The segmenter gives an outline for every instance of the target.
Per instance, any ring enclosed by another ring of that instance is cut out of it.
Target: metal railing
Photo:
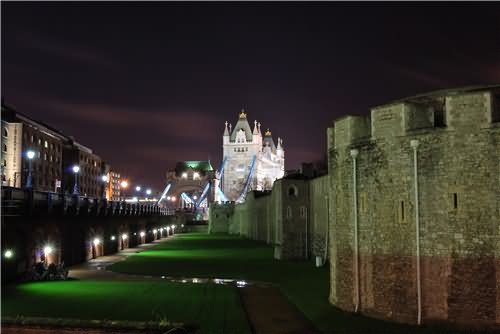
[[[106,199],[59,193],[38,191],[30,189],[24,189],[5,186],[1,188],[1,204],[2,208],[1,212],[2,216],[19,216],[42,215],[63,215],[86,216],[159,216],[174,215],[175,211],[165,208],[160,207],[155,203],[130,203],[123,201],[107,201]]]

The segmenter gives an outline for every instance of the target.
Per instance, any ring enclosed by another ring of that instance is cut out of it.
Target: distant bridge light
[[[4,252],[4,256],[7,260],[8,259],[12,258],[14,254],[12,250],[9,249]]]

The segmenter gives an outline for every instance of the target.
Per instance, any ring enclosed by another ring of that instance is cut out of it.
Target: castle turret
[[[270,129],[263,135],[261,131],[261,124],[255,120],[253,130],[248,121],[246,112],[241,110],[236,124],[232,130],[230,125],[226,127],[224,133],[224,156],[226,163],[222,180],[222,189],[229,200],[244,200],[243,191],[252,190],[269,190],[275,179],[283,176],[284,166],[284,150],[277,156],[277,149],[273,140]]]
[[[226,120],[225,124],[225,128],[223,136],[223,143],[224,145],[229,143],[230,136],[228,128],[228,123]]]
[[[244,133],[244,137],[246,141],[251,142],[253,138],[253,136],[251,128],[248,122],[246,113],[245,112],[243,108],[239,114],[239,118],[230,136],[230,141],[232,142],[236,141],[236,136],[237,138],[238,133],[242,132]]]

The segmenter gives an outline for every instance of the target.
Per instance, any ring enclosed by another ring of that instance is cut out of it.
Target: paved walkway
[[[284,297],[277,287],[270,287],[248,286],[240,290],[244,308],[246,311],[251,324],[253,333],[260,334],[314,334],[319,333],[311,322],[292,304]]]
[[[122,261],[131,256],[146,250],[161,242],[168,241],[171,237],[168,239],[155,240],[154,242],[146,244],[142,244],[135,248],[128,248],[112,255],[99,257],[95,259],[92,259],[84,263],[69,267],[69,277],[72,278],[84,280],[113,280],[117,279],[122,280],[128,280],[161,279],[152,276],[142,275],[135,275],[118,273],[106,270],[107,267],[117,262]]]

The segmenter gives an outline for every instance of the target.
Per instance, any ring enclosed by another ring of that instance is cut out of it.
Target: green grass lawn
[[[70,280],[54,282],[38,282],[6,287],[2,292],[2,316],[46,317],[53,318],[67,318],[85,320],[92,320],[149,321],[191,324],[198,325],[201,333],[251,333],[235,287],[224,286],[212,284],[188,284],[151,281],[77,281]]]
[[[326,333],[431,333],[434,329],[419,328],[412,326],[401,325],[349,314],[341,311],[330,305],[328,301],[329,289],[329,271],[328,267],[316,268],[311,262],[299,261],[283,261],[273,260],[273,248],[261,243],[240,238],[236,236],[197,234],[180,235],[149,250],[130,257],[125,261],[114,264],[110,270],[126,273],[194,277],[231,278],[270,282],[277,284],[285,295],[321,330]]]

